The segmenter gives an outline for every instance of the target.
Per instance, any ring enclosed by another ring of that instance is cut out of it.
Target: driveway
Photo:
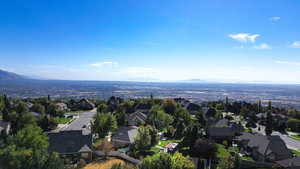
[[[82,131],[87,134],[91,132],[91,130],[90,125],[93,118],[96,113],[96,109],[93,109],[93,110],[81,113],[80,112],[79,118],[76,119],[68,125],[67,125],[60,129],[60,131],[79,130],[83,130]]]

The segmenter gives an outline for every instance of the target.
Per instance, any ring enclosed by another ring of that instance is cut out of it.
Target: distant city
[[[246,84],[208,83],[161,83],[139,82],[128,82],[106,81],[67,81],[45,80],[20,80],[0,81],[0,94],[6,94],[11,97],[18,97],[22,98],[33,97],[41,97],[49,95],[54,98],[101,98],[106,99],[112,96],[118,96],[124,98],[135,98],[150,97],[151,93],[154,97],[161,98],[170,98],[181,97],[196,103],[201,103],[207,101],[224,100],[226,96],[231,100],[237,101],[240,100],[256,103],[260,99],[265,106],[270,99],[275,106],[300,109],[300,85],[282,85],[260,84]]]

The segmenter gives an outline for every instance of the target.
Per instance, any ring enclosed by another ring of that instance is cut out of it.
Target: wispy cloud
[[[269,20],[273,22],[274,22],[278,21],[282,18],[278,16],[272,16],[274,17],[270,17]]]
[[[280,64],[294,65],[300,66],[300,62],[296,62],[286,61],[275,61],[275,63]]]
[[[300,41],[296,41],[292,43],[291,43],[290,47],[295,48],[300,48]]]
[[[240,33],[236,34],[229,34],[228,36],[233,39],[243,43],[252,42],[250,43],[255,43],[256,39],[257,38],[261,35],[257,34],[254,34],[244,33]]]
[[[97,67],[108,66],[118,66],[118,62],[105,61],[103,62],[98,62],[90,64],[89,65],[93,67]]]
[[[269,45],[265,43],[263,43],[261,44],[253,47],[256,49],[265,50],[271,49],[273,48]]]

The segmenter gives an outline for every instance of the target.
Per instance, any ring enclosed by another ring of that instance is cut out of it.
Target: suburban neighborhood
[[[284,168],[295,169],[300,167],[300,139],[294,126],[295,112],[289,114],[290,111],[273,107],[271,102],[266,106],[262,106],[260,100],[255,104],[230,100],[226,97],[222,100],[200,104],[193,103],[183,98],[175,98],[161,99],[151,96],[147,98],[133,99],[125,99],[113,96],[106,100],[85,99],[77,100],[59,100],[49,97],[26,100],[18,100],[10,98],[4,95],[1,99],[2,100],[0,128],[1,132],[1,144],[0,159],[13,158],[13,153],[5,151],[10,143],[6,141],[16,138],[22,131],[33,125],[42,129],[41,132],[46,134],[48,144],[47,150],[50,154],[54,154],[57,162],[51,167],[81,168],[86,169],[110,162],[115,164],[110,167],[145,168],[159,163],[154,161],[169,158],[177,158],[176,163],[168,165],[182,165],[178,168],[189,169],[263,169]],[[2,165],[15,166],[2,161]],[[182,160],[182,164],[178,161]]]

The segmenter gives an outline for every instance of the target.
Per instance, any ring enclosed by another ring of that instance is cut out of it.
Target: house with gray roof
[[[283,140],[278,136],[267,136],[257,133],[246,133],[246,132],[239,136],[238,139],[239,145],[241,146],[241,150],[245,153],[252,156],[255,160],[259,161],[263,161],[272,162],[291,158],[292,154],[287,147]]]
[[[138,126],[142,124],[145,124],[147,117],[147,115],[141,112],[135,112],[130,114],[129,113],[128,121],[128,125],[131,126]]]
[[[120,127],[112,136],[112,143],[113,143],[115,147],[125,147],[132,144],[134,141],[134,140],[138,133],[138,127],[134,126],[123,126],[125,127]]]
[[[210,127],[209,129],[208,127],[207,134],[208,138],[213,140],[219,143],[223,143],[221,142],[226,141],[230,144],[231,144],[235,136],[235,134],[234,132],[231,128],[227,127]]]
[[[63,155],[81,154],[82,156],[86,156],[90,159],[92,151],[91,149],[92,145],[92,134],[87,134],[85,133],[81,130],[64,130],[62,131],[56,132],[52,132],[48,133],[49,141],[49,151],[52,152],[56,152]]]

